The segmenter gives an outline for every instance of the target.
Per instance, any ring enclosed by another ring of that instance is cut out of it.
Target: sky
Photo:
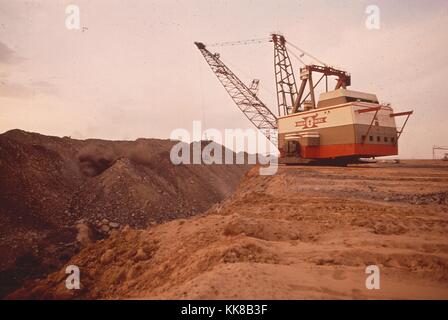
[[[448,145],[448,117],[445,76],[448,72],[448,1],[386,0],[373,1],[279,0],[275,1],[247,0],[132,1],[118,0],[32,0],[0,0],[0,132],[16,128],[50,135],[105,139],[168,138],[175,128],[191,129],[193,120],[202,121],[203,128],[248,128],[252,126],[234,104],[218,81],[193,43],[198,40],[207,43],[233,41],[265,37],[274,32],[282,32],[287,40],[305,49],[329,64],[349,71],[352,76],[352,89],[376,94],[382,102],[390,103],[396,112],[410,110],[414,112],[400,140],[400,158],[431,158],[433,145]],[[261,80],[260,98],[275,112],[276,108],[272,42],[242,46],[209,48],[220,53],[223,61],[247,84],[255,77]],[[80,10],[80,30],[71,30],[66,27],[66,6],[76,4]],[[371,30],[366,27],[368,5],[376,5],[380,11],[380,29]],[[297,72],[300,64],[293,59],[293,65]]]

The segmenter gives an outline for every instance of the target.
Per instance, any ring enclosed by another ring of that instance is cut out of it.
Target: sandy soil
[[[256,167],[250,171],[232,197],[217,205],[201,216],[177,220],[143,230],[124,229],[113,233],[109,239],[102,240],[83,250],[68,263],[78,265],[81,270],[81,290],[66,290],[64,283],[67,276],[63,269],[14,293],[10,298],[151,299],[389,299],[448,299],[448,162],[408,161],[400,164],[388,164],[360,165],[346,168],[330,167],[281,167],[277,175],[260,177]],[[380,290],[367,290],[365,267],[373,264],[380,268]]]

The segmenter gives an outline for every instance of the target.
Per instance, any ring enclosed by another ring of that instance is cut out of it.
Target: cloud
[[[0,43],[0,64],[14,64],[19,62],[23,59],[17,55],[15,51],[11,49],[5,44],[1,42]]]
[[[52,95],[56,95],[58,94],[58,90],[57,89],[52,83],[45,81],[40,80],[38,81],[33,81],[30,83],[30,87],[34,90],[40,94]]]
[[[55,87],[50,83],[42,81],[38,81],[32,82],[28,84],[22,84],[18,82],[14,82],[4,79],[0,79],[0,97],[15,98],[25,98],[25,99],[33,97],[36,95],[56,95],[57,91]]]
[[[15,98],[28,98],[33,97],[34,93],[32,89],[19,83],[15,83],[3,80],[1,81],[0,82],[0,97]]]
[[[57,91],[53,84],[46,81],[36,80],[29,80],[25,82],[12,79],[13,73],[9,72],[12,70],[17,71],[21,68],[17,66],[11,66],[22,62],[24,59],[18,55],[15,51],[11,49],[4,43],[0,42],[0,65],[11,65],[8,72],[0,72],[0,97],[15,98],[29,98],[34,96],[37,94],[56,95]]]

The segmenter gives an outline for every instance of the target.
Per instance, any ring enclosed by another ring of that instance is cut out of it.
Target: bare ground
[[[134,230],[130,228],[114,232],[109,239],[102,240],[83,250],[68,262],[81,268],[81,290],[70,291],[65,288],[65,270],[52,274],[46,279],[34,282],[13,294],[9,298],[145,299],[401,299],[448,299],[448,162],[407,161],[400,164],[381,163],[344,168],[332,167],[281,167],[277,175],[261,177],[255,167],[249,172],[233,196],[199,216],[173,221],[144,230]],[[365,284],[366,276],[365,267],[374,264],[380,268],[380,290],[367,290]]]

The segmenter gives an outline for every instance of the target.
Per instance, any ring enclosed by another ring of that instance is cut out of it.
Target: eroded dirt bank
[[[361,165],[347,168],[319,167],[282,167],[276,176],[258,177],[257,168],[252,169],[232,197],[211,209],[204,215],[170,222],[139,231],[128,228],[114,232],[110,238],[91,245],[68,262],[80,266],[82,290],[69,291],[64,286],[66,275],[63,269],[16,292],[9,298],[154,299],[176,298],[195,299],[259,299],[292,299],[315,298],[319,299],[412,298],[448,299],[448,162],[409,161],[398,164]],[[365,286],[365,267],[372,264],[377,265],[381,273],[381,290],[367,290]]]

